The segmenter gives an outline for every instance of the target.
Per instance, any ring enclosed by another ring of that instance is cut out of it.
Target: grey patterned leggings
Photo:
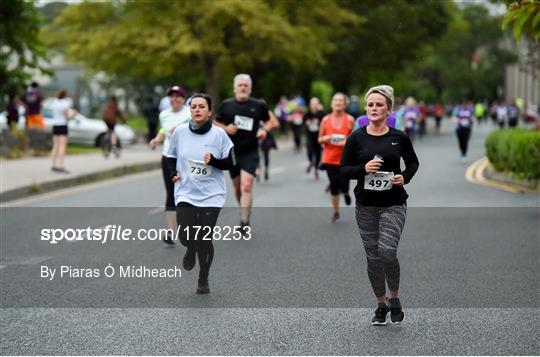
[[[356,218],[360,233],[361,238],[366,252],[368,276],[375,294],[378,297],[385,295],[385,280],[390,290],[399,290],[400,268],[397,256],[397,249],[406,218],[407,206],[405,202],[403,205],[396,205],[388,207],[370,207],[357,204],[356,209]]]

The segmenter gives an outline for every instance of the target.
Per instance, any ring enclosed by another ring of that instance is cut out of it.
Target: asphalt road
[[[270,181],[256,184],[252,240],[216,242],[216,255],[210,277],[211,295],[195,296],[197,269],[176,278],[63,277],[50,280],[40,277],[41,266],[104,269],[107,265],[158,268],[181,267],[182,246],[169,247],[154,241],[117,241],[104,244],[95,241],[61,242],[55,245],[39,240],[43,228],[97,228],[112,224],[135,230],[162,227],[163,216],[160,207],[164,196],[160,172],[152,172],[53,193],[2,208],[0,276],[1,282],[1,354],[162,355],[166,354],[335,355],[417,355],[539,355],[538,277],[539,199],[537,195],[511,193],[467,182],[464,177],[467,166],[459,161],[457,140],[449,128],[441,136],[432,135],[415,143],[421,169],[406,190],[410,193],[408,218],[399,251],[402,279],[400,293],[407,317],[401,326],[371,327],[370,322],[375,305],[365,269],[365,257],[354,219],[354,209],[344,207],[340,223],[330,224],[329,196],[323,191],[327,182],[324,172],[319,181],[305,174],[305,154],[294,154],[287,143],[273,154]],[[479,127],[474,129],[468,164],[484,155],[483,141],[491,127]],[[230,190],[225,208],[221,212],[219,226],[238,224],[238,211]]]

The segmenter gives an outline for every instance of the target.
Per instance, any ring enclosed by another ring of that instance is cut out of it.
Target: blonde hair
[[[413,97],[409,96],[405,101],[405,106],[409,107],[414,106],[416,105],[416,101]]]
[[[349,99],[347,95],[345,93],[341,92],[337,92],[331,97],[333,98],[337,95],[341,95],[345,99],[345,103],[347,107],[349,104]]]
[[[374,93],[377,93],[385,97],[389,111],[393,111],[394,101],[394,91],[392,87],[388,85],[379,85],[371,88],[367,91],[364,98],[367,105],[367,100],[368,96]]]

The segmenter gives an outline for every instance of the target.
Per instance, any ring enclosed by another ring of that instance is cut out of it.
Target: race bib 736
[[[210,176],[212,171],[212,167],[211,166],[204,163],[204,161],[194,160],[187,160],[188,171],[189,175],[193,176],[204,177]]]

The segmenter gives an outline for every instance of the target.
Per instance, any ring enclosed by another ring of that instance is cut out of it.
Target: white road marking
[[[14,257],[4,258],[4,259],[1,263],[1,267],[3,268],[9,265],[31,265],[38,264],[50,259],[52,257],[50,256],[36,256],[32,257],[26,256],[16,256]]]
[[[160,207],[162,206],[158,207],[157,207],[148,211],[147,214],[149,215],[153,215],[164,212],[164,207]]]

